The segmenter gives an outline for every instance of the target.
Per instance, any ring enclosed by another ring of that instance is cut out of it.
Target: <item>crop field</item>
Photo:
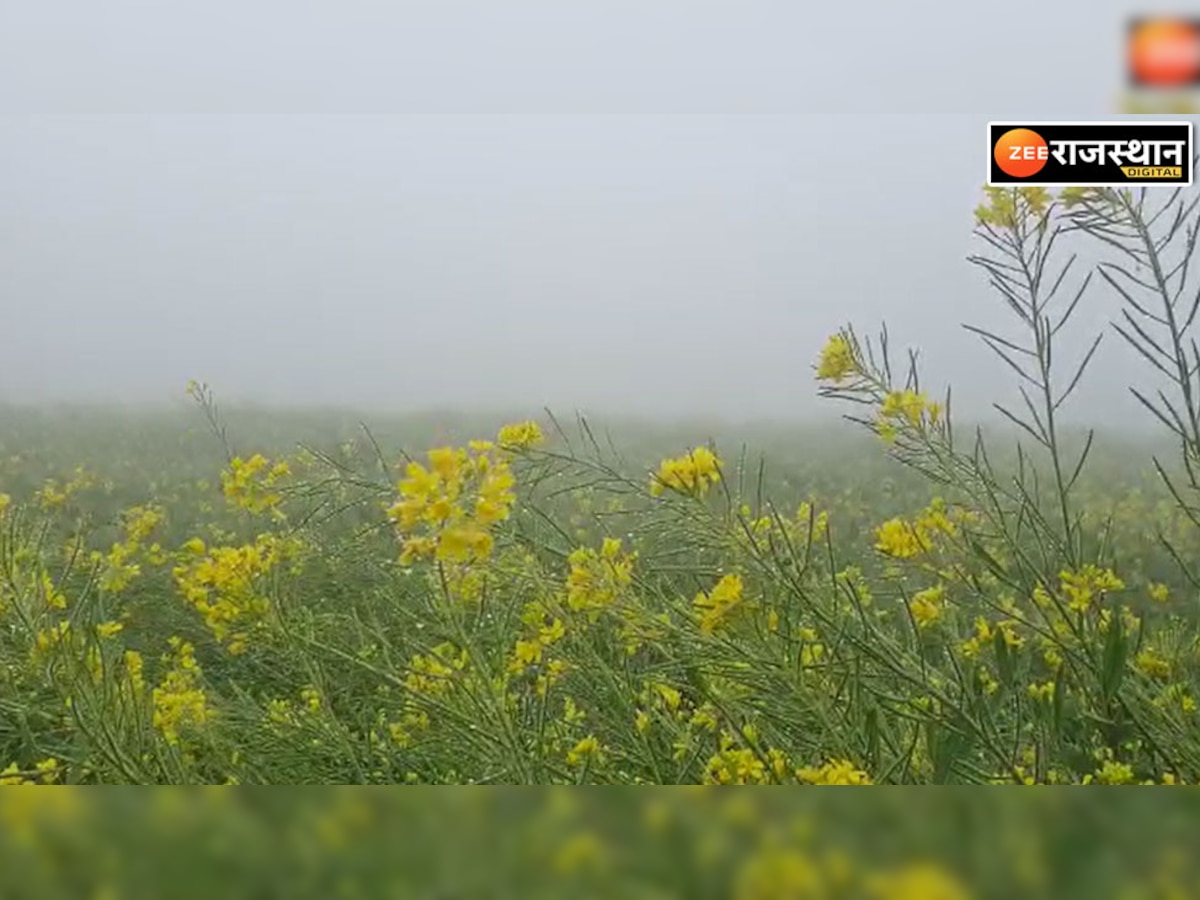
[[[1167,282],[1166,244],[1139,243],[1139,222],[1162,227],[1132,194],[994,190],[978,213],[980,236],[998,250],[983,265],[1029,332],[1028,341],[983,335],[1026,379],[1027,410],[980,431],[956,422],[951,405],[922,391],[916,369],[898,375],[885,339],[863,340],[852,328],[812,344],[814,382],[833,410],[861,420],[730,436],[696,426],[613,425],[540,413],[512,422],[431,416],[361,421],[349,413],[226,411],[210,387],[192,382],[187,413],[7,409],[0,424],[0,709],[0,777],[6,783],[95,784],[1192,784],[1200,777],[1195,500],[1200,427],[1189,304],[1153,281],[1130,282],[1127,334],[1176,386],[1148,396],[1142,440],[1056,428],[1057,401],[1074,377],[1051,368],[1052,339],[1075,305],[1052,293],[1054,228],[1117,232]],[[1195,239],[1185,214],[1173,228],[1177,243]],[[1119,260],[1103,277],[1120,285]]]
[[[1195,896],[1194,827],[1186,796],[987,792],[832,795],[637,790],[634,786],[831,785],[1194,786],[1200,779],[1200,473],[1200,350],[1191,335],[1200,295],[1185,285],[1200,223],[1186,194],[1156,205],[1126,190],[989,190],[975,215],[985,254],[974,258],[1014,317],[1013,330],[977,336],[1010,365],[1022,403],[977,426],[923,385],[917,354],[901,370],[886,331],[868,340],[852,326],[811,341],[812,389],[831,409],[823,422],[736,427],[700,422],[599,421],[542,410],[524,416],[396,415],[226,407],[212,386],[189,382],[175,410],[12,406],[0,410],[0,781],[3,786],[170,785],[155,801],[67,790],[0,792],[0,893],[7,897],[284,896],[891,898]],[[1067,237],[1099,239],[1115,258],[1092,271],[1124,304],[1112,327],[1141,357],[1159,386],[1132,385],[1144,418],[1088,431],[1060,417],[1092,355],[1064,367],[1056,343],[1090,285],[1062,289],[1071,265],[1055,245]],[[224,785],[542,785],[543,791],[370,792],[221,792]],[[627,786],[604,794],[563,791],[570,785]]]

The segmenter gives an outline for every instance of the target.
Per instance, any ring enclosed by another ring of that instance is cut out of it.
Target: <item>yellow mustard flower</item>
[[[851,761],[843,759],[834,759],[816,767],[808,767],[798,770],[796,774],[798,779],[805,783],[813,785],[868,785],[872,783],[869,775],[864,771],[856,767]]]
[[[880,552],[897,559],[909,559],[929,551],[932,546],[927,534],[913,524],[907,522],[900,518],[894,518],[885,522],[876,529],[876,547]]]
[[[816,371],[816,378],[822,381],[841,382],[851,375],[859,373],[860,367],[855,355],[853,346],[844,334],[835,334],[829,338],[821,352]]]
[[[709,593],[700,592],[694,599],[694,606],[700,614],[699,622],[702,633],[711,635],[726,624],[743,604],[744,598],[744,589],[741,577],[735,574],[729,574],[722,577]]]
[[[524,422],[506,425],[499,430],[496,442],[505,449],[512,450],[522,450],[538,445],[544,441],[544,435],[539,425],[532,421]]]
[[[697,447],[685,456],[666,459],[661,462],[659,469],[651,479],[650,491],[653,496],[661,496],[667,489],[686,495],[699,497],[704,496],[710,487],[720,480],[720,461],[712,451],[704,447]]]
[[[911,599],[909,605],[911,613],[919,628],[928,628],[938,621],[942,617],[945,591],[945,585],[939,585],[917,592]]]

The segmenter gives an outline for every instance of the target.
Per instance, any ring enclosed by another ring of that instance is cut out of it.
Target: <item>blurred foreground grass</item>
[[[164,787],[158,791],[56,789],[0,792],[0,891],[4,896],[95,900],[143,897],[316,898],[404,897],[539,898],[600,897],[661,898],[884,898],[888,900],[955,900],[959,898],[1178,898],[1200,896],[1200,873],[1194,851],[1197,806],[1189,793],[969,791],[956,787],[928,793],[899,788],[863,793],[729,791],[717,788],[667,788],[572,791],[558,787],[387,791],[367,788],[289,788],[284,790]]]

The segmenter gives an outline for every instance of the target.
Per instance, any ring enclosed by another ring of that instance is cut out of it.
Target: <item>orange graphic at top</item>
[[[1131,26],[1128,47],[1129,71],[1135,83],[1145,86],[1166,88],[1187,86],[1200,80],[1200,28],[1195,22],[1179,18],[1157,18],[1138,21]]]

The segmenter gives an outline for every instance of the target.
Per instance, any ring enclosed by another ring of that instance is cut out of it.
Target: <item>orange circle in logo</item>
[[[996,142],[993,155],[996,163],[1002,172],[1014,178],[1027,178],[1039,172],[1045,166],[1049,156],[1047,143],[1041,135],[1031,129],[1018,128],[1005,132]]]
[[[1140,23],[1131,33],[1128,48],[1129,69],[1138,83],[1158,87],[1185,86],[1200,77],[1200,34],[1194,25],[1186,21],[1171,19],[1155,19]]]

